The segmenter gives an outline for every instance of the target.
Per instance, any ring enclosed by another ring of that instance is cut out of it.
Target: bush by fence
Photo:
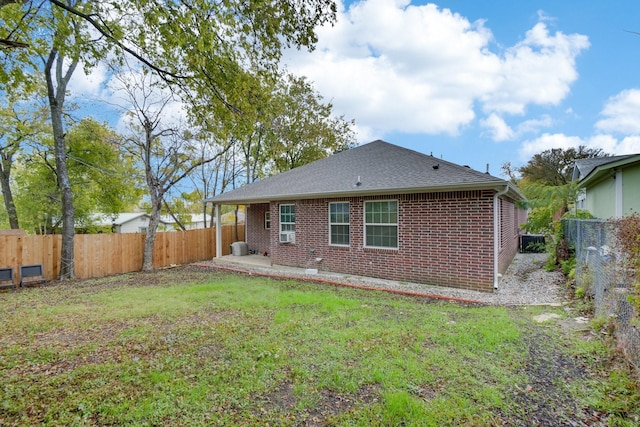
[[[563,232],[566,239],[575,248],[576,262],[576,286],[584,289],[587,294],[593,297],[596,316],[609,318],[614,323],[617,345],[623,352],[629,361],[640,375],[640,318],[629,298],[633,288],[633,274],[626,266],[622,257],[617,247],[615,234],[610,222],[603,220],[593,220],[563,219]]]
[[[122,234],[79,234],[74,237],[75,276],[80,279],[85,279],[141,271],[145,233],[124,233]],[[18,272],[21,265],[42,264],[44,268],[45,278],[49,280],[55,279],[59,275],[61,256],[61,235],[0,235],[0,267],[13,267],[14,272]],[[157,233],[153,262],[155,268],[184,264],[210,259],[215,256],[216,228],[211,228],[192,230]],[[235,239],[235,225],[222,226],[223,255],[229,254],[229,246]],[[244,236],[244,225],[238,225],[238,236]],[[15,277],[15,282],[19,282],[19,277]]]

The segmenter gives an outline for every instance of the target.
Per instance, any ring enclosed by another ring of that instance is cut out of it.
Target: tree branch
[[[174,79],[184,79],[187,77],[178,75],[156,66],[144,57],[123,44],[120,40],[116,38],[106,24],[99,22],[91,16],[81,12],[73,7],[69,6],[58,0],[49,0],[51,3],[84,20],[91,24],[95,29],[105,37],[113,42],[120,48],[134,57],[155,71],[166,80],[169,80],[165,77],[170,77]]]

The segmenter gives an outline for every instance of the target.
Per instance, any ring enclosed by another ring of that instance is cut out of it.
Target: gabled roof
[[[189,224],[193,224],[202,223],[208,224],[211,220],[211,216],[207,214],[200,213],[198,214],[188,214],[187,220]],[[161,221],[168,225],[175,224],[176,222],[173,216],[169,215],[161,215]]]
[[[90,218],[93,223],[98,226],[108,226],[117,225],[119,226],[136,219],[142,217],[147,216],[148,218],[149,215],[143,212],[138,212],[136,213],[131,213],[109,214],[99,213],[91,214]]]
[[[505,180],[456,164],[382,141],[378,140],[333,155],[214,197],[204,201],[227,204],[243,204],[268,202],[272,200],[290,200],[332,197],[341,197],[382,194],[400,194],[437,191],[484,189],[502,190],[508,187],[513,198],[518,199],[524,198],[515,188]]]
[[[591,181],[598,178],[611,169],[628,165],[633,163],[640,162],[640,154],[633,154],[629,155],[624,155],[616,156],[581,159],[575,160],[574,168],[572,176],[572,180],[577,180],[580,186],[582,186]]]

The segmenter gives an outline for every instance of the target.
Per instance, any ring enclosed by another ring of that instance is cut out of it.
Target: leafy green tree
[[[229,140],[232,157],[227,160],[227,177],[232,188],[311,162],[351,147],[355,144],[354,123],[341,117],[333,117],[332,113],[333,107],[331,103],[325,103],[321,95],[315,91],[311,82],[304,77],[297,77],[291,74],[281,73],[274,79],[269,78],[255,79],[243,108],[239,113],[234,115],[232,127],[225,129],[220,138]]]
[[[106,214],[117,214],[128,210],[137,205],[143,193],[143,186],[142,175],[137,168],[133,157],[121,149],[122,136],[108,127],[106,123],[100,123],[90,118],[85,118],[70,129],[67,138],[69,148],[67,154],[69,166],[71,170],[70,177],[73,184],[76,202],[76,219],[86,223],[91,221],[90,215],[98,212]]]
[[[590,148],[580,145],[577,149],[573,148],[564,149],[560,148],[547,150],[535,155],[523,166],[518,169],[523,181],[530,183],[535,183],[550,186],[560,186],[568,184],[571,180],[574,165],[576,160],[580,159],[600,157],[604,157],[608,156],[602,149]]]
[[[0,20],[3,24],[0,38],[9,40],[8,34],[28,45],[29,49],[10,49],[13,60],[24,65],[7,69],[3,66],[0,82],[5,84],[12,75],[21,75],[20,70],[42,70],[46,80],[56,161],[56,175],[62,199],[62,253],[61,278],[74,277],[73,246],[74,204],[66,162],[65,124],[63,120],[67,87],[76,67],[81,63],[86,69],[106,59],[118,64],[132,56],[167,82],[187,100],[193,115],[202,119],[208,116],[212,109],[222,111],[235,109],[232,103],[245,90],[240,78],[247,68],[263,73],[272,72],[276,67],[284,46],[312,47],[316,41],[315,26],[336,20],[336,5],[330,0],[287,0],[260,2],[201,0],[166,1],[161,4],[148,0],[85,2],[77,0],[45,0],[39,3],[26,0],[12,4],[3,4],[0,10]],[[27,51],[29,56],[21,56],[23,51]]]
[[[28,45],[28,49],[13,49],[11,55],[13,60],[11,70],[7,71],[5,66],[0,77],[0,83],[15,83],[25,79],[23,69],[42,74],[46,83],[46,97],[48,101],[55,162],[56,176],[62,207],[62,237],[60,278],[74,278],[74,251],[73,242],[75,219],[72,185],[70,181],[66,155],[67,149],[65,115],[66,111],[65,104],[68,85],[79,63],[91,64],[105,56],[109,47],[98,40],[94,40],[84,20],[62,8],[48,2],[37,4],[29,1],[0,8],[0,18],[14,34]],[[67,6],[79,11],[85,11],[91,9],[91,4],[74,0],[70,0]]]
[[[355,135],[353,129],[354,122],[345,120],[344,117],[332,117],[333,104],[324,102],[322,97],[304,77],[296,77],[292,75],[286,75],[279,83],[275,96],[271,104],[277,113],[272,123],[275,136],[271,141],[268,154],[274,165],[274,172],[282,172],[325,157],[334,153],[352,147],[355,143]]]
[[[0,99],[0,187],[2,192],[6,217],[10,228],[19,230],[19,219],[14,200],[11,176],[13,167],[16,157],[25,145],[33,142],[46,133],[46,124],[47,116],[45,110],[31,105],[27,106],[26,100],[20,99],[20,95],[29,97],[30,91],[26,85],[21,85],[22,90],[8,94]],[[29,104],[34,104],[33,98]]]
[[[141,197],[141,181],[132,159],[119,150],[120,136],[106,126],[91,119],[84,119],[69,130],[67,137],[68,147],[67,153],[69,177],[74,195],[74,209],[77,224],[90,225],[93,219],[92,214],[99,213],[112,214],[119,213],[136,205]],[[62,203],[51,139],[49,138],[39,145],[20,155],[16,164],[17,206],[25,228],[41,234],[56,232],[61,228]]]
[[[502,165],[503,174],[507,176],[510,181],[518,185],[527,198],[527,206],[530,210],[527,223],[523,226],[526,231],[536,233],[551,233],[557,220],[575,204],[578,189],[576,183],[571,181],[575,161],[580,159],[610,156],[600,149],[596,149],[580,146],[576,148],[564,149],[560,148],[547,150],[535,155],[523,167],[515,168],[509,162]]]

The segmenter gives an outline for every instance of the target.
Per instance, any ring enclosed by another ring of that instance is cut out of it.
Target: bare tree
[[[194,170],[219,158],[225,151],[199,150],[196,136],[184,128],[184,125],[168,117],[167,110],[174,100],[173,94],[167,90],[162,81],[154,78],[149,74],[143,72],[139,74],[127,74],[128,78],[121,78],[123,88],[132,107],[129,113],[131,121],[131,133],[125,142],[125,148],[139,160],[143,169],[151,206],[150,221],[146,232],[142,270],[149,271],[153,269],[153,255],[157,230],[165,198],[176,185]]]

